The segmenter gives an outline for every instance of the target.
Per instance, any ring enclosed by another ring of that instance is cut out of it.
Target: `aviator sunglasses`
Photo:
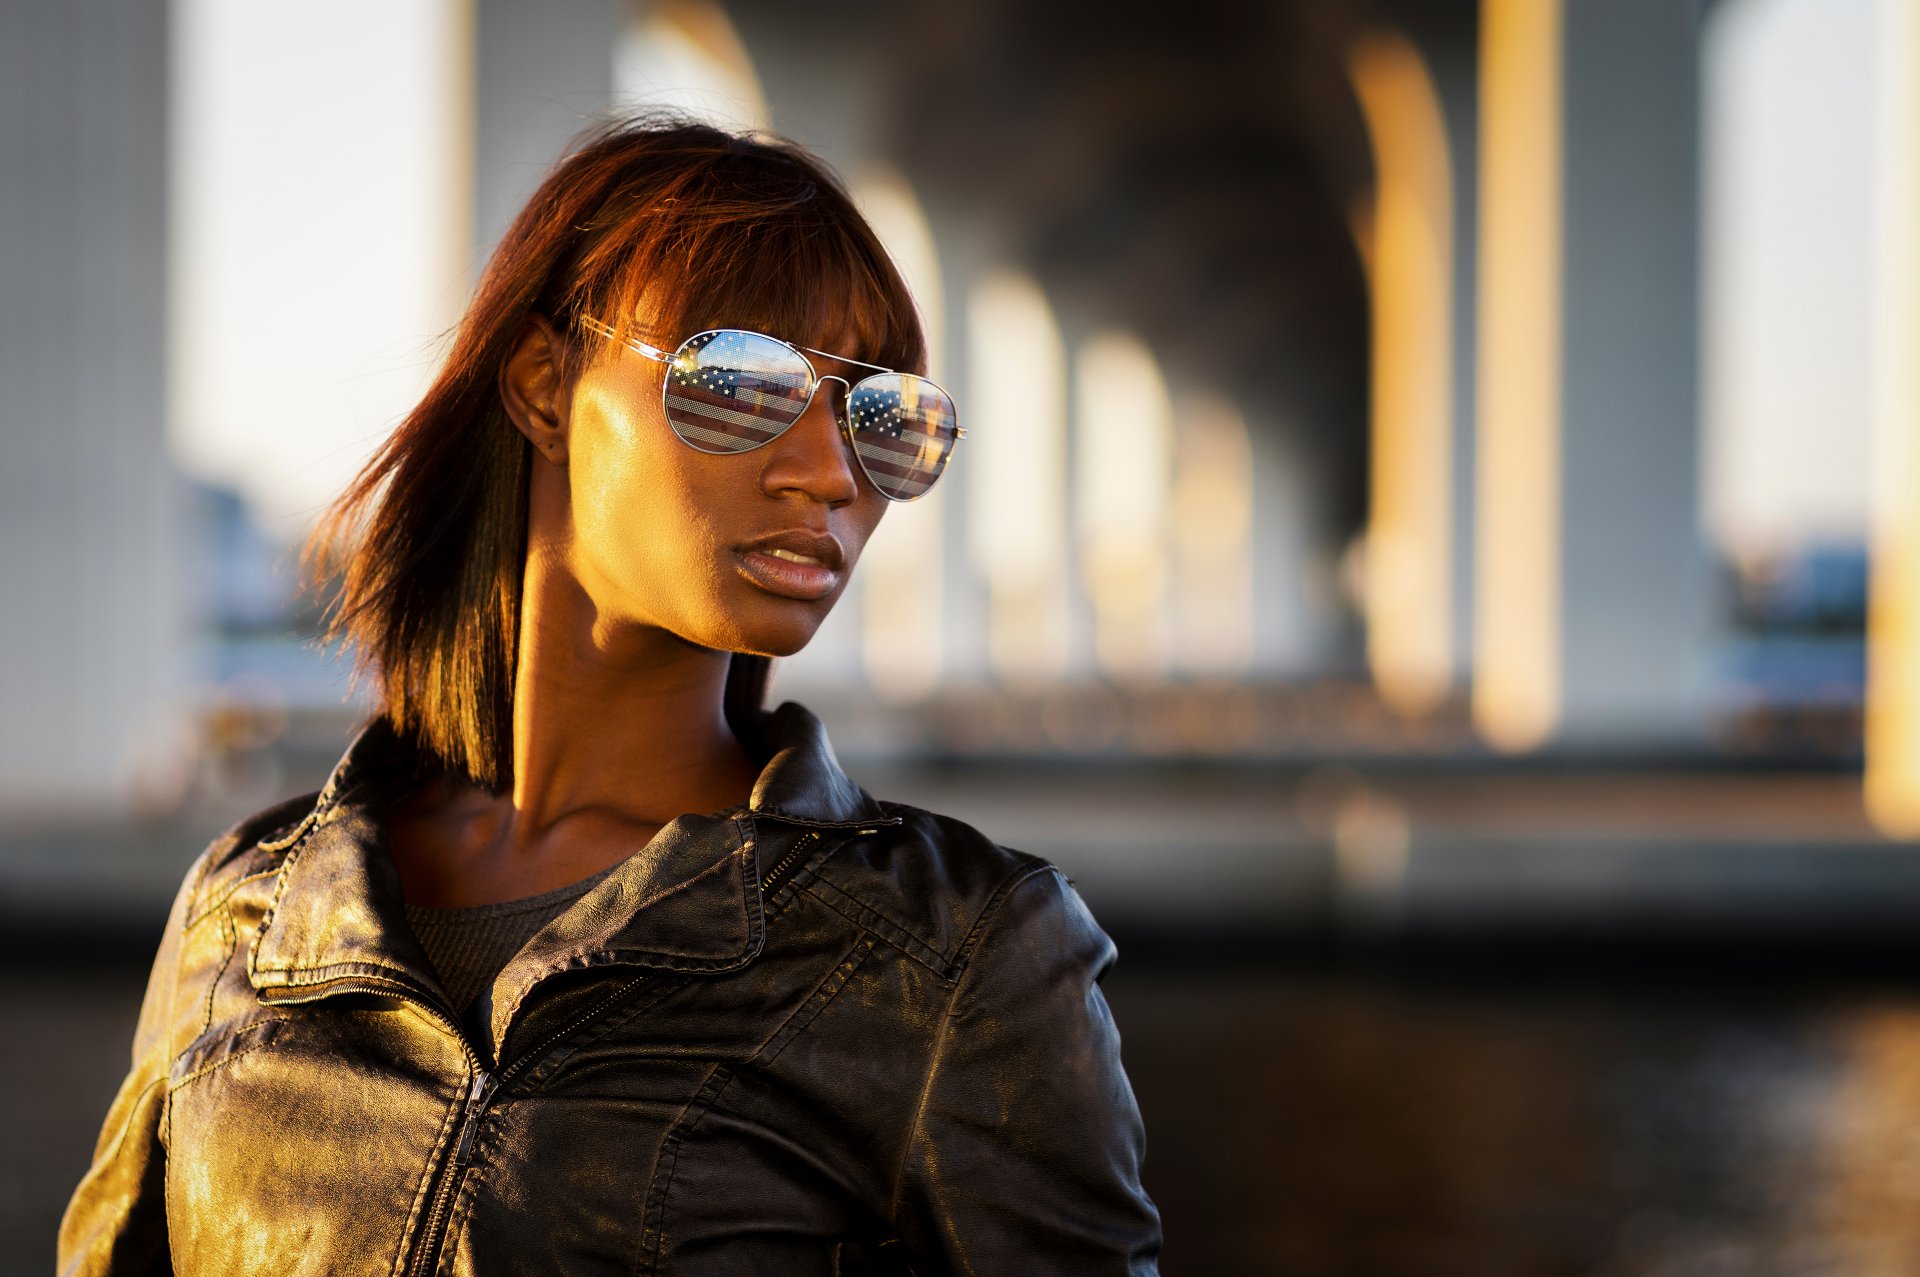
[[[671,353],[632,337],[620,337],[612,327],[587,315],[580,318],[581,325],[667,367],[662,390],[664,415],[677,437],[692,448],[712,455],[752,451],[780,436],[805,413],[822,381],[839,381],[846,392],[846,407],[837,420],[870,482],[890,501],[910,501],[923,495],[943,472],[955,442],[967,433],[957,425],[955,404],[946,391],[925,378],[808,347],[801,347],[759,332],[732,328],[706,330],[688,337]],[[876,370],[856,382],[816,372],[808,353]]]

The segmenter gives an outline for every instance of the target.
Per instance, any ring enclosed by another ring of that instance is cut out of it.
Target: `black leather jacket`
[[[61,1273],[590,1274],[1155,1273],[1161,1236],[1158,1211],[1140,1186],[1143,1131],[1100,982],[1116,951],[1060,870],[951,818],[873,797],[841,771],[817,716],[793,700],[762,716],[772,751],[747,807],[679,818],[532,939],[494,982],[486,1040],[469,1040],[404,919],[397,871],[379,833],[377,780],[398,740],[383,717],[361,729],[321,789],[255,814],[212,842],[184,877],[151,972],[126,1075],[58,1235]]]

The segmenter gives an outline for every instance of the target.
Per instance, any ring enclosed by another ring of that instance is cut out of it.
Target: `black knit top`
[[[430,908],[406,903],[405,916],[428,955],[454,1008],[470,1019],[477,998],[488,989],[503,967],[539,930],[616,869],[617,864],[580,881],[533,896],[491,904],[454,908]]]

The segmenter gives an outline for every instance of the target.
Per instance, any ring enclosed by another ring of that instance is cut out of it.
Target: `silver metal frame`
[[[671,364],[686,346],[702,336],[724,332],[742,332],[774,342],[794,352],[808,370],[811,379],[806,400],[801,409],[801,416],[808,409],[821,383],[826,380],[840,381],[846,393],[849,410],[845,416],[834,414],[850,445],[854,443],[850,408],[851,396],[858,386],[873,378],[869,376],[853,382],[834,374],[821,375],[808,357],[809,353],[891,374],[916,377],[946,396],[950,403],[956,403],[949,392],[928,378],[826,351],[800,346],[769,334],[747,329],[709,329],[690,335],[673,351],[669,352],[633,337],[620,337],[613,328],[590,316],[582,315],[580,321],[584,327],[654,361]],[[869,482],[889,501],[908,502],[919,499],[932,489],[933,483],[915,497],[894,497],[868,475]],[[954,445],[967,436],[967,430],[955,422]],[[940,475],[935,476],[935,483],[944,475],[946,465],[951,463],[953,450],[951,446]],[[662,382],[662,408],[665,413],[667,384]],[[865,461],[860,460],[856,446],[855,459],[866,474]],[[751,451],[765,445],[770,439],[739,452]]]

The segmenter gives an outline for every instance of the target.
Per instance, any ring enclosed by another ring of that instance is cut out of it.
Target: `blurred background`
[[[839,607],[808,650],[776,666],[772,701],[799,699],[824,717],[847,770],[875,793],[950,812],[1066,868],[1121,950],[1105,984],[1149,1131],[1145,1184],[1164,1212],[1167,1272],[1381,1275],[1913,1274],[1920,1255],[1920,510],[1920,15],[1913,0],[903,0],[407,0],[0,0],[0,1023],[0,1109],[13,1151],[0,1169],[0,1271],[38,1272],[122,1070],[147,963],[180,871],[232,819],[319,784],[360,715],[340,654],[321,650],[289,557],[313,519],[423,391],[495,239],[569,138],[611,109],[664,104],[798,138],[842,171],[913,285],[970,437],[929,499],[892,509]]]

